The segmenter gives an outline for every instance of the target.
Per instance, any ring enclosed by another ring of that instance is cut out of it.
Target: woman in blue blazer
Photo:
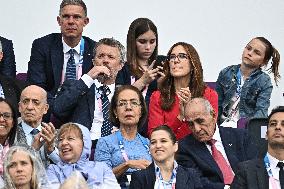
[[[161,126],[157,127],[152,131],[150,138],[150,151],[153,158],[153,163],[149,165],[147,169],[135,172],[132,175],[130,186],[130,189],[162,189],[166,188],[181,189],[203,189],[198,173],[193,169],[183,167],[180,165],[178,165],[174,158],[176,152],[178,148],[178,146],[175,135],[171,129],[171,128],[166,125]]]

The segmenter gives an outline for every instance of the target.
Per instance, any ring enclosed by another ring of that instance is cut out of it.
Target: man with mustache
[[[61,33],[53,33],[35,40],[34,41],[32,46],[30,60],[28,64],[27,80],[32,84],[38,85],[47,91],[48,96],[49,112],[45,118],[46,121],[49,121],[50,113],[53,109],[53,100],[59,90],[62,83],[66,80],[80,79],[82,75],[88,72],[92,67],[92,53],[95,43],[92,39],[82,36],[83,28],[89,23],[89,19],[87,16],[87,8],[85,4],[82,0],[63,0],[60,5],[59,16],[57,16],[57,21],[61,29]]]
[[[117,73],[122,67],[125,61],[125,49],[120,42],[112,38],[103,38],[96,43],[93,55],[94,57],[93,62],[94,66],[88,73],[83,75],[80,80],[65,81],[54,102],[54,114],[63,122],[74,122],[79,123],[87,127],[91,132],[91,138],[94,142],[102,136],[106,136],[111,134],[112,126],[104,127],[106,120],[108,123],[108,118],[104,114],[105,102],[103,98],[105,94],[109,103],[115,90],[115,80]],[[95,142],[94,143],[93,147],[95,147]]]
[[[284,188],[284,172],[283,168],[284,152],[284,106],[278,106],[272,110],[268,118],[268,123],[266,135],[266,138],[268,142],[268,149],[267,154],[263,157],[259,159],[250,160],[245,162],[240,163],[233,182],[231,188],[234,189],[263,189],[278,188],[276,189]]]
[[[186,105],[185,112],[185,118],[192,132],[179,142],[179,149],[177,155],[177,163],[185,167],[194,168],[201,174],[201,180],[204,185],[204,188],[217,189],[228,188],[232,182],[234,177],[234,174],[237,170],[237,164],[240,162],[255,158],[257,157],[257,151],[256,147],[244,129],[230,128],[222,127],[217,125],[217,116],[214,110],[208,100],[201,98],[194,98]]]

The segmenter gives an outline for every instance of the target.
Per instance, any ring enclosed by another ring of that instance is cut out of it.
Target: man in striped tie
[[[93,62],[94,66],[88,73],[83,75],[80,80],[68,80],[64,82],[60,91],[54,101],[54,114],[63,122],[68,122],[70,121],[79,123],[89,128],[94,145],[95,147],[95,141],[99,138],[111,134],[112,125],[110,123],[108,119],[108,109],[109,103],[113,95],[115,88],[115,81],[117,73],[123,67],[125,56],[125,49],[120,42],[112,38],[105,38],[97,42],[93,55],[94,57]]]
[[[192,133],[187,136],[179,142],[179,148],[177,156],[177,162],[185,167],[196,168],[199,172],[202,178],[201,177],[204,188],[217,189],[229,188],[233,180],[235,172],[237,169],[237,164],[240,162],[255,158],[257,157],[257,151],[256,147],[246,131],[241,129],[233,128],[227,128],[216,125],[217,120],[217,116],[209,101],[203,98],[194,98],[186,102],[185,113],[185,121],[187,122]]]

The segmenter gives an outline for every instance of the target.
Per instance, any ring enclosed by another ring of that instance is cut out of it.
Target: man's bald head
[[[46,114],[49,107],[47,103],[47,95],[46,91],[42,88],[38,86],[34,85],[30,85],[23,90],[21,94],[19,105],[19,112],[20,110],[22,120],[26,123],[32,127],[36,127],[41,123],[43,115]]]

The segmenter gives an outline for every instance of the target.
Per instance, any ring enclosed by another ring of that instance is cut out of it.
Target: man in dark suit
[[[9,78],[5,76],[0,75],[0,97],[7,99],[9,99],[9,101],[13,103],[13,105],[17,110],[19,100],[20,98],[21,92],[27,85],[25,82],[10,78]]]
[[[279,188],[283,188],[284,184],[282,180],[284,181],[284,172],[283,168],[284,154],[284,106],[279,106],[272,110],[268,118],[268,125],[267,129],[266,138],[268,142],[268,149],[267,153],[264,158],[251,160],[244,162],[240,163],[233,182],[231,186],[232,189],[258,189]]]
[[[110,101],[114,93],[116,75],[123,65],[125,57],[125,49],[120,42],[112,38],[105,38],[97,42],[94,51],[94,66],[88,73],[83,75],[80,80],[68,80],[63,83],[61,90],[56,97],[54,101],[54,114],[64,123],[69,121],[79,123],[87,127],[91,132],[91,137],[93,141],[98,140],[101,136],[105,136],[111,133],[111,127],[106,131],[106,135],[103,135],[102,130],[103,123],[105,119],[102,108],[103,103],[101,91],[101,87],[105,86],[109,91],[107,95],[108,100]]]
[[[193,133],[187,136],[179,142],[179,148],[177,156],[177,162],[185,167],[194,168],[198,170],[202,176],[201,180],[205,187],[205,188],[218,189],[228,188],[233,179],[237,164],[240,162],[255,158],[257,154],[256,148],[245,130],[239,129],[218,127],[216,124],[217,120],[217,116],[209,102],[205,99],[201,98],[196,98],[188,102],[185,109],[185,118],[189,125]]]
[[[89,19],[87,16],[87,9],[85,3],[81,0],[63,0],[60,6],[59,15],[57,18],[58,23],[61,29],[61,33],[53,33],[35,40],[32,46],[30,59],[28,66],[27,80],[32,84],[38,85],[47,91],[48,95],[49,110],[52,112],[53,106],[53,99],[59,90],[62,83],[68,78],[66,72],[74,76],[72,79],[79,79],[81,75],[88,72],[92,66],[92,53],[95,43],[94,41],[87,37],[82,37],[83,28],[89,23]]]
[[[12,41],[7,39],[0,36],[0,75],[6,76],[11,78],[15,78],[16,76],[16,65],[14,52],[13,45]]]

